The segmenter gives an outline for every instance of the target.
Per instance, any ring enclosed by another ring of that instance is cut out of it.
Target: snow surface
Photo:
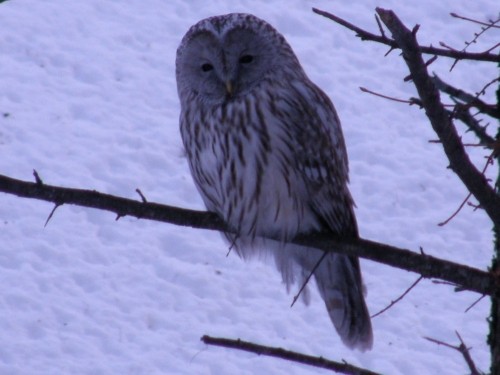
[[[426,253],[486,269],[492,256],[491,224],[483,212],[465,208],[447,227],[436,226],[456,209],[466,195],[466,190],[449,169],[440,146],[427,142],[435,137],[422,110],[361,93],[360,86],[402,98],[416,96],[412,85],[401,80],[409,73],[397,52],[384,57],[387,48],[355,38],[353,33],[311,12],[311,6],[330,11],[368,30],[378,31],[373,16],[376,5],[395,10],[407,25],[421,24],[419,39],[425,44],[443,41],[460,49],[479,26],[450,18],[449,11],[484,20],[498,16],[498,4],[495,0],[402,2],[398,1],[240,1],[124,0],[104,1],[10,0],[0,5],[0,174],[31,181],[34,168],[48,184],[94,189],[111,194],[138,199],[135,189],[139,187],[149,200],[198,210],[203,208],[184,159],[178,127],[179,106],[175,86],[174,62],[177,45],[189,26],[207,16],[237,11],[253,13],[269,21],[287,37],[311,78],[331,96],[340,115],[350,155],[351,189],[357,203],[357,215],[362,237],[416,250],[422,246]],[[0,194],[0,374],[137,374],[318,374],[326,370],[203,344],[199,338],[205,334],[248,340],[347,362],[387,374],[461,374],[469,372],[459,353],[425,340],[424,335],[457,345],[456,330],[463,336],[480,370],[489,370],[489,351],[486,342],[489,301],[485,298],[467,313],[463,312],[479,295],[423,280],[403,301],[373,320],[375,343],[371,353],[352,352],[342,345],[315,290],[310,307],[299,304],[290,309],[292,295],[287,295],[274,267],[258,262],[245,263],[228,252],[218,233],[128,218],[117,221],[111,213],[71,206],[60,207],[47,227],[43,225],[52,207],[49,203]],[[363,260],[363,272],[368,291],[367,303],[374,314],[401,294],[419,275]],[[450,74],[451,61],[441,57],[430,69],[456,85],[474,93],[498,73],[494,64],[460,62]],[[498,31],[490,31],[471,50],[485,49],[498,40]],[[485,150],[470,149],[475,164],[483,166]],[[492,101],[494,88],[490,88],[485,99]]]

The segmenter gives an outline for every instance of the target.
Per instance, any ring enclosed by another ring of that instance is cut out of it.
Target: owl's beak
[[[229,96],[232,96],[233,92],[233,82],[231,80],[227,80],[229,81],[226,81],[225,86],[226,86],[226,90]]]

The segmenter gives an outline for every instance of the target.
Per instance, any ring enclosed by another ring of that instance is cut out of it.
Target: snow
[[[419,40],[425,44],[444,42],[459,48],[479,30],[477,25],[450,18],[449,11],[483,20],[498,16],[495,0],[467,2],[421,0],[417,8],[413,2],[387,1],[342,2],[338,1],[190,1],[132,0],[64,2],[53,0],[8,1],[0,5],[0,174],[31,181],[34,168],[47,184],[93,189],[140,200],[134,189],[140,188],[148,200],[189,208],[204,209],[184,159],[178,127],[179,106],[176,92],[174,68],[176,46],[190,25],[207,16],[237,11],[250,12],[269,21],[287,37],[310,77],[330,95],[340,113],[350,157],[351,189],[357,204],[357,215],[362,237],[416,250],[486,270],[492,255],[491,224],[484,213],[467,207],[445,227],[436,226],[456,209],[468,192],[448,168],[441,146],[427,142],[435,137],[422,110],[361,93],[360,86],[401,98],[416,96],[413,85],[401,81],[409,72],[396,51],[384,58],[387,48],[355,38],[353,33],[311,12],[312,6],[332,12],[361,27],[377,32],[373,15],[375,6],[393,9],[409,27],[420,23]],[[310,307],[298,304],[291,308],[292,295],[287,295],[275,268],[260,262],[244,263],[234,253],[226,257],[227,247],[217,233],[128,218],[117,220],[107,212],[70,206],[60,207],[46,228],[44,223],[53,206],[48,203],[0,194],[0,374],[137,374],[317,374],[323,370],[200,343],[202,334],[241,339],[347,362],[387,374],[467,374],[468,368],[459,353],[425,340],[424,335],[457,345],[456,329],[466,342],[479,369],[488,371],[490,355],[486,342],[489,302],[486,297],[467,313],[463,311],[480,296],[467,292],[455,293],[452,287],[423,280],[405,299],[374,320],[374,349],[369,353],[352,352],[342,345],[315,290]],[[362,260],[370,310],[374,314],[398,297],[419,275]],[[461,62],[449,73],[452,61],[440,57],[430,68],[445,80],[474,93],[497,74],[495,64]],[[470,50],[486,49],[497,41],[499,32],[489,31]],[[486,150],[469,149],[476,165],[483,167]],[[494,87],[484,98],[494,102]]]

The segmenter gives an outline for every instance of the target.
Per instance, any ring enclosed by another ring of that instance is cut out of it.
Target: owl
[[[326,253],[316,249],[289,243],[296,235],[322,231],[346,238],[358,238],[358,229],[353,209],[354,203],[348,188],[348,160],[339,118],[329,97],[308,78],[292,49],[283,36],[268,23],[250,14],[233,13],[204,19],[191,27],[181,41],[176,57],[176,78],[181,107],[180,130],[191,173],[207,209],[220,215],[232,230],[224,234],[233,249],[244,259],[255,257],[273,259],[289,291],[294,282],[300,286],[313,271],[314,279],[332,322],[344,344],[363,351],[371,348],[373,339],[370,317],[364,299],[364,290],[358,257]],[[309,303],[309,294],[306,290],[301,296]]]

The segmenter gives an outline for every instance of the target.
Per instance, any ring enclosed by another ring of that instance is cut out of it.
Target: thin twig
[[[380,315],[391,308],[392,307],[397,303],[400,301],[414,288],[423,278],[421,275],[407,290],[396,299],[392,301],[391,302],[390,304],[375,314],[372,315],[371,318],[374,318]]]
[[[328,253],[324,252],[323,254],[317,262],[307,277],[304,281],[298,292],[294,297],[292,303],[290,307],[293,307],[296,302],[303,291],[306,287],[310,279],[313,275],[317,269]]]
[[[401,103],[412,105],[417,105],[421,108],[422,108],[422,104],[420,100],[420,99],[412,97],[409,100],[396,98],[397,97],[392,97],[384,94],[378,93],[372,90],[368,89],[364,87],[359,87],[359,89],[363,92],[371,94],[378,97]],[[442,104],[446,107],[454,107],[457,105],[455,104]]]
[[[438,223],[438,226],[444,226],[448,224],[453,218],[455,218],[465,205],[472,195],[473,194],[469,192],[465,198],[461,203],[457,209],[453,212],[451,216],[450,216],[445,220],[441,222]]]
[[[351,375],[380,375],[378,373],[352,365],[344,361],[342,363],[329,360],[322,357],[316,357],[297,352],[292,351],[281,348],[265,346],[238,339],[218,338],[205,335],[200,340],[206,344],[240,350],[261,355],[284,359],[290,361],[325,369],[330,370],[334,372]]]
[[[481,143],[463,143],[463,146],[468,147],[485,147],[485,145]],[[443,143],[439,140],[429,140],[428,143],[433,143],[440,144]]]
[[[429,337],[424,336],[423,338],[429,341],[439,345],[442,345],[449,348],[456,349],[456,346],[452,345],[436,339]]]
[[[477,94],[478,96],[483,95],[486,93],[486,89],[493,84],[497,82],[500,82],[500,77],[496,77],[486,84]]]
[[[490,48],[484,51],[485,53],[489,53],[500,46],[500,42],[498,43],[497,43]]]
[[[469,306],[464,312],[466,313],[470,310],[484,298],[487,296],[485,295],[483,295],[480,297]]]
[[[364,87],[359,87],[359,89],[363,92],[371,94],[378,97],[401,103],[403,103],[411,105],[419,105],[421,108],[421,104],[418,99],[414,98],[410,98],[410,100],[401,99],[389,96],[375,92]]]
[[[443,226],[447,224],[460,212],[472,195],[472,194],[473,193],[469,192],[465,199],[462,202],[455,212],[447,219],[445,221],[438,223],[438,226]],[[484,176],[488,167],[489,166],[493,164],[494,150],[487,158],[485,165],[480,173]]]
[[[451,286],[455,288],[455,292],[459,292],[464,290],[462,289],[461,289],[460,285],[457,284],[452,282],[439,280],[432,280],[432,283],[435,284],[440,285],[444,285]]]
[[[494,28],[500,28],[500,26],[496,25],[496,23],[500,22],[500,18],[495,21],[491,21],[488,23],[459,15],[455,13],[450,13],[450,14],[452,17],[468,21],[485,26],[491,27]]]

